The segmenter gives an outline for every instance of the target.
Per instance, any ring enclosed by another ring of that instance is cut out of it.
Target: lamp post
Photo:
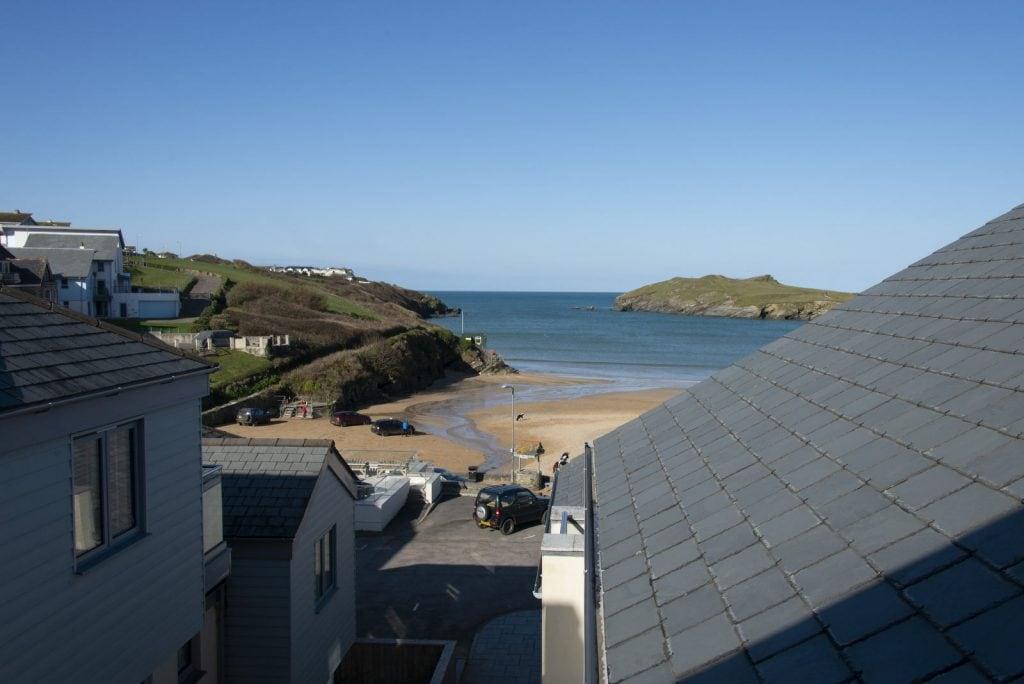
[[[508,384],[502,385],[502,389],[507,389],[511,391],[512,403],[512,428],[511,451],[511,459],[512,463],[511,470],[511,482],[515,484],[516,476],[516,458],[515,425],[516,420],[515,407],[515,386]]]

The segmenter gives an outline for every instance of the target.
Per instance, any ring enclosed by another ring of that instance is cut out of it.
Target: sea
[[[432,291],[449,306],[463,309],[465,331],[486,334],[488,348],[495,350],[511,365],[521,371],[601,380],[618,390],[689,386],[800,326],[802,322],[675,315],[646,312],[620,312],[612,309],[617,293]],[[458,333],[464,323],[459,316],[433,320]]]
[[[612,309],[617,293],[437,291],[432,293],[450,306],[463,309],[465,332],[486,335],[486,347],[499,353],[507,363],[522,372],[562,376],[587,382],[544,384],[518,383],[511,377],[517,401],[531,402],[570,399],[599,393],[689,387],[800,326],[800,322],[689,316],[643,312],[619,312]],[[422,403],[409,409],[414,421],[469,447],[480,449],[487,456],[481,470],[508,467],[508,445],[500,444],[494,436],[479,430],[467,414],[510,402],[509,393],[491,386],[471,392],[460,392],[447,399]],[[461,316],[432,319],[459,334],[464,327]]]

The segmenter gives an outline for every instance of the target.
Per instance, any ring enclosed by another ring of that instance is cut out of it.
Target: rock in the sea
[[[827,311],[837,304],[854,297],[850,293],[803,288],[782,284],[768,274],[746,279],[734,279],[719,275],[709,275],[698,278],[676,278],[645,286],[621,295],[615,300],[614,309],[622,311],[644,311],[692,315],[771,319],[809,320]]]

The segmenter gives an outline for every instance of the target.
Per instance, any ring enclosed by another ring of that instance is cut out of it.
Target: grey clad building
[[[0,682],[178,682],[182,675],[197,681],[206,673],[216,680],[216,604],[207,605],[207,588],[214,599],[225,572],[208,576],[206,562],[219,552],[214,542],[204,554],[203,475],[200,465],[200,406],[213,366],[115,328],[0,286],[0,670]],[[204,626],[206,616],[213,615],[215,624]]]
[[[1024,212],[1023,205],[995,219],[597,441],[580,466],[593,501],[587,512],[587,573],[580,573],[580,597],[594,617],[583,612],[585,657],[578,663],[581,680],[617,682],[898,681],[1004,681],[1024,673]],[[569,470],[563,491],[567,496],[580,474]],[[544,610],[555,613],[544,576]],[[545,648],[566,636],[544,631]]]
[[[231,579],[228,583],[224,678],[229,682],[329,682],[355,638],[354,573],[354,507],[357,478],[329,440],[206,438],[202,443],[204,462],[221,467],[224,510],[224,534],[232,555]]]

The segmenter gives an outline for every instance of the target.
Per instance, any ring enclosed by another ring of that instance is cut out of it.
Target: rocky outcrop
[[[470,349],[463,350],[461,355],[463,362],[475,372],[482,375],[495,375],[518,374],[518,370],[508,365],[497,352],[490,350],[482,350],[474,346]]]
[[[619,295],[613,308],[620,311],[644,311],[688,315],[787,320],[810,320],[854,296],[847,293],[794,287],[780,283],[769,275],[745,279],[734,279],[716,275],[697,278],[676,278],[647,286]]]

